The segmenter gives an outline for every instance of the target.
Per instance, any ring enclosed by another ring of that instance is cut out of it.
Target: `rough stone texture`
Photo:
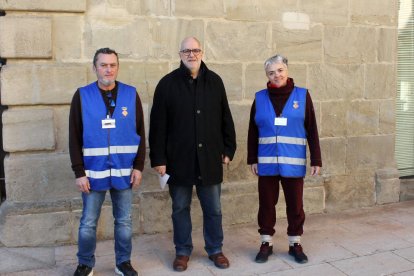
[[[53,110],[53,114],[55,130],[56,144],[55,151],[61,153],[68,153],[69,137],[69,115],[70,107],[68,106],[56,106]]]
[[[327,25],[346,26],[348,22],[348,2],[341,0],[313,0],[315,1],[300,0],[298,5],[300,11],[309,14],[310,18],[313,23],[321,23]]]
[[[23,11],[43,11],[76,12],[84,12],[86,8],[86,0],[73,0],[69,1],[65,0],[56,0],[52,1],[42,0],[0,0],[0,9],[8,11],[10,10]]]
[[[310,19],[308,14],[295,12],[284,12],[282,16],[282,23],[284,28],[294,30],[309,30],[310,28]]]
[[[333,138],[324,138],[320,139],[320,144],[322,155],[323,173],[327,175],[344,175],[345,173],[346,165],[345,167],[346,162],[347,142],[346,138],[340,137],[335,137]]]
[[[314,100],[320,100],[327,101],[334,100],[357,99],[362,98],[364,85],[364,75],[363,66],[359,65],[349,65],[327,64],[312,64],[307,67],[309,68],[308,79],[309,89],[313,91],[312,98]]]
[[[150,45],[152,40],[149,27],[149,21],[143,18],[138,18],[123,16],[114,17],[116,16],[112,13],[110,18],[109,16],[96,18],[97,17],[88,18],[86,23],[84,36],[85,48],[85,55],[90,58],[92,58],[96,50],[103,47],[108,47],[114,49],[118,52],[120,58],[124,57],[127,58],[142,59],[148,56]]]
[[[381,28],[380,30],[379,28],[378,43],[378,61],[381,62],[394,62],[397,58],[398,47],[397,45],[398,39],[398,35],[396,31],[395,33],[395,29]],[[383,43],[381,42],[385,41],[388,43]]]
[[[376,32],[374,32],[372,28],[360,27],[326,27],[324,33],[324,56],[325,62],[332,63],[358,63],[356,64],[371,62],[375,62],[376,54]]]
[[[112,0],[108,0],[104,1],[100,0],[88,0],[88,6],[87,10],[88,14],[98,17],[102,17],[108,14],[124,16],[139,15],[150,15],[165,16],[169,16],[171,11],[171,1],[167,0],[143,0],[139,1],[133,0],[126,0],[122,1]]]
[[[179,60],[179,56],[180,44],[183,38],[190,36],[196,36],[202,44],[204,40],[204,24],[202,20],[171,19],[153,19],[149,21],[149,27],[151,31],[151,40],[149,56],[157,59],[164,58],[168,59]]]
[[[325,209],[325,188],[322,186],[318,187],[309,187],[305,188],[304,193],[304,209],[306,214],[322,213]]]
[[[70,166],[69,154],[45,153],[34,154],[26,153],[20,154],[11,154],[5,158],[5,174],[6,182],[7,200],[14,202],[35,201],[42,201],[71,198],[79,194],[74,182],[74,175]]]
[[[351,136],[356,136],[374,134],[378,134],[379,120],[379,109],[378,102],[372,101],[352,101],[347,112],[347,134]]]
[[[397,169],[393,168],[387,168],[383,169],[376,170],[375,176],[376,194],[376,198],[377,204],[395,203],[399,201],[400,193],[400,184],[399,173]]]
[[[152,98],[156,87],[161,77],[168,73],[169,71],[168,63],[141,63],[131,62],[120,60],[120,67],[118,76],[118,80],[128,84],[136,87],[142,102],[152,102]],[[96,76],[90,69],[89,71],[88,82],[92,82],[96,80]]]
[[[210,63],[207,65],[210,70],[212,70],[215,72],[223,79],[224,85],[226,89],[227,97],[229,101],[242,100],[242,66],[240,63],[220,64]]]
[[[326,211],[331,212],[335,212],[343,210],[372,206],[375,202],[375,190],[374,177],[368,173],[361,174],[356,172],[353,175],[333,175],[325,185],[326,193]]]
[[[13,64],[7,65],[2,68],[1,81],[1,102],[5,105],[25,105],[48,104],[66,104],[70,103],[73,95],[77,88],[86,85],[86,68],[83,66],[67,64],[63,65],[42,64]]]
[[[395,104],[395,100],[383,100],[385,101],[380,101],[379,120],[379,133],[382,134],[392,134],[395,132],[396,114],[395,110],[396,108]]]
[[[319,133],[321,137],[328,137],[343,136],[347,134],[347,130],[344,126],[348,125],[347,124],[347,120],[346,116],[348,108],[349,108],[347,103],[343,101],[333,101],[329,102],[321,102],[321,123],[319,129]]]
[[[400,201],[414,200],[414,179],[400,179]]]
[[[292,62],[304,62],[302,61],[311,62],[321,62],[322,58],[322,30],[321,26],[314,26],[307,30],[290,30],[285,28],[279,23],[274,23],[272,30],[272,40],[273,46],[272,48],[277,50],[277,52],[287,57]]]
[[[250,118],[251,103],[247,103],[249,104],[230,104],[230,108],[235,126],[236,131],[236,135],[237,141],[247,141],[248,125]]]
[[[54,16],[53,17],[53,24],[52,28],[53,32],[53,44],[54,48],[53,53],[55,60],[72,60],[81,58],[81,48],[83,28],[83,17],[78,15],[75,16],[71,15],[67,15],[59,14]]]
[[[346,165],[348,174],[367,172],[386,167],[389,168],[396,167],[394,157],[394,141],[395,143],[394,135],[379,135],[377,136],[348,137],[347,154]]]
[[[351,0],[350,4],[351,10],[351,22],[354,23],[366,24],[381,25],[388,25],[395,26],[397,23],[397,16],[398,4],[396,0],[390,0],[380,4],[375,0],[367,0],[363,1],[355,0]]]
[[[281,20],[282,13],[286,11],[291,11],[296,9],[296,0],[285,0],[287,1],[279,0],[270,1],[250,0],[224,0],[224,5],[226,14],[225,17],[230,20],[236,20],[263,21],[270,21]]]
[[[192,1],[182,0],[176,0],[172,2],[172,15],[178,17],[182,16],[201,17],[224,17],[224,6],[222,0],[213,0],[209,1],[197,0]]]
[[[55,149],[55,143],[53,115],[53,110],[49,108],[36,109],[18,108],[7,109],[3,114],[3,149],[8,152],[13,152],[37,150],[51,150]]]
[[[262,62],[271,55],[270,43],[270,31],[267,23],[234,22],[211,21],[207,25],[206,29],[205,42],[206,57],[210,60],[220,61],[220,62],[232,60],[247,61],[257,61]]]
[[[248,164],[247,166],[247,151],[246,140],[237,140],[237,150],[232,160],[228,166],[223,165],[223,173],[224,183],[230,183],[230,185],[234,185],[236,183],[243,183],[253,181],[257,181],[257,177],[254,175],[252,173]]]
[[[395,97],[396,93],[396,72],[395,68],[393,64],[367,64],[366,67],[366,73],[365,80],[366,78],[365,86],[365,90],[364,97],[368,99],[390,99]],[[376,76],[382,76],[379,78]]]
[[[52,54],[52,21],[50,17],[18,16],[6,16],[0,18],[0,56],[4,58],[51,58]]]
[[[65,212],[58,212],[36,213],[20,215],[11,213],[12,214],[2,214],[2,222],[0,225],[0,240],[5,246],[9,247],[30,246],[51,245],[63,243],[66,243],[71,240],[71,233],[72,229],[71,225],[73,220],[70,212],[63,211]]]

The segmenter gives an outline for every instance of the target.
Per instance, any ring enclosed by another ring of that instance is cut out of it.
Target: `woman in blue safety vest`
[[[313,105],[308,89],[295,86],[293,79],[288,77],[288,59],[280,55],[276,55],[266,60],[264,64],[264,68],[268,79],[267,88],[257,92],[251,109],[248,136],[248,156],[247,161],[251,168],[253,173],[258,176],[259,205],[258,218],[259,232],[261,236],[261,246],[255,260],[259,263],[266,262],[273,251],[272,237],[275,233],[276,215],[275,207],[278,201],[280,181],[285,196],[288,225],[287,231],[289,243],[289,254],[293,256],[298,263],[305,263],[309,260],[304,253],[299,239],[303,233],[303,226],[305,219],[305,214],[303,208],[303,187],[306,170],[306,145],[309,145],[311,165],[311,175],[318,175],[322,163],[316,119]]]

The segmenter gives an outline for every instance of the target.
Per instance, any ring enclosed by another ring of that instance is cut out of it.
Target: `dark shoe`
[[[93,269],[90,267],[83,264],[79,264],[77,267],[76,272],[75,270],[74,276],[93,276]]]
[[[176,255],[176,257],[173,263],[173,269],[176,271],[181,272],[186,270],[187,268],[187,264],[189,260],[189,256],[180,255]]]
[[[264,263],[268,261],[268,257],[273,253],[273,246],[271,246],[270,247],[269,242],[262,242],[260,249],[257,255],[256,256],[255,261],[258,263]]]
[[[308,262],[308,259],[306,255],[304,253],[301,244],[295,242],[293,246],[289,246],[289,255],[294,256],[296,262],[303,264]]]
[[[133,268],[129,260],[124,262],[118,265],[116,265],[115,270],[116,275],[127,276],[138,276],[138,275],[137,271]]]
[[[215,254],[209,256],[209,259],[213,261],[216,267],[223,269],[225,269],[229,267],[230,265],[228,259],[224,256],[222,252]]]

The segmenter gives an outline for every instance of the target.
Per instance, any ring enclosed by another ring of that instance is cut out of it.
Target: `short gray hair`
[[[276,63],[282,63],[286,65],[287,68],[288,66],[288,59],[285,57],[279,54],[276,54],[276,55],[269,58],[264,62],[264,69],[266,70],[268,66],[269,66]]]

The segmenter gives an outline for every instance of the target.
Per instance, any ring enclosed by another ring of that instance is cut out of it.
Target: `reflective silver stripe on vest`
[[[306,159],[301,158],[283,157],[258,157],[258,163],[265,164],[276,164],[278,163],[282,164],[299,165],[306,165]]]
[[[92,178],[96,179],[100,179],[112,176],[119,177],[126,176],[130,176],[131,174],[132,169],[110,169],[112,170],[99,171],[85,170],[86,176]]]
[[[283,164],[298,165],[306,165],[306,159],[301,158],[283,157],[278,157],[278,159],[279,163]]]
[[[84,148],[83,151],[83,155],[86,156],[99,156],[108,155],[109,153],[114,154],[133,153],[137,153],[138,149],[138,146],[110,146],[109,150],[109,152],[107,147],[103,148]]]
[[[301,145],[306,145],[307,142],[306,139],[302,138],[289,137],[285,136],[277,136],[277,142],[280,143],[292,144]]]
[[[298,138],[283,136],[274,136],[270,137],[263,137],[259,138],[259,144],[272,144],[276,143],[276,140],[279,143],[293,144],[300,145],[306,145],[307,143],[306,139],[302,138]]]
[[[277,157],[258,157],[258,162],[264,164],[270,164],[274,163],[274,164],[278,163],[277,160],[278,160]]]

